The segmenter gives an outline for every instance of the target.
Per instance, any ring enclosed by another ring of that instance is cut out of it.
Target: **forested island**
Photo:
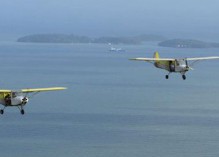
[[[171,39],[173,40],[169,40],[163,41],[157,44],[160,46],[165,47],[180,48],[219,48],[219,43],[206,42],[198,40],[186,39]]]
[[[114,37],[104,36],[106,37],[93,38],[85,36],[81,36],[70,34],[72,35],[60,34],[35,34],[33,35],[29,35],[22,37],[17,40],[17,42],[22,42],[41,43],[101,43],[105,44],[109,43],[114,44],[142,44],[143,42],[150,41],[161,41],[165,40],[165,37],[157,35],[143,35],[127,37]]]
[[[207,42],[202,41],[198,40],[188,39],[175,39],[167,40],[165,37],[157,35],[140,35],[136,36],[118,37],[113,37],[107,36],[95,38],[93,38],[86,36],[80,36],[72,34],[69,35],[65,34],[32,34],[34,35],[29,35],[21,37],[22,38],[17,39],[17,42],[39,43],[90,43],[109,44],[107,43],[116,44],[124,44],[133,45],[142,44],[145,42],[158,42],[158,46],[164,47],[181,48],[219,48],[219,43]]]

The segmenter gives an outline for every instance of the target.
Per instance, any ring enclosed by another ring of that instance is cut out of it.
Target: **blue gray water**
[[[179,74],[171,75],[169,80],[165,80],[166,72],[155,68],[149,63],[129,61],[128,58],[139,57],[151,57],[156,49],[162,57],[190,57],[219,55],[219,49],[177,49],[156,47],[156,43],[146,43],[140,46],[121,46],[127,52],[118,53],[108,52],[108,45],[84,44],[28,44],[8,42],[1,42],[0,47],[0,88],[5,89],[13,89],[58,86],[66,86],[69,90],[37,94],[25,108],[26,114],[22,117],[16,108],[7,108],[4,115],[0,117],[1,131],[0,150],[1,156],[8,157],[38,156],[47,157],[51,156],[76,157],[140,157],[144,156],[155,157],[183,157],[187,156],[198,157],[215,157],[219,155],[219,86],[218,82],[219,74],[219,61],[206,61],[196,64],[193,71],[187,73],[187,80],[183,81]]]

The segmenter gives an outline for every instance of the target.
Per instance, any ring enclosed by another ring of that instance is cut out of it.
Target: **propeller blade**
[[[188,61],[189,60],[185,59],[186,64],[186,68],[187,66],[189,69]]]
[[[194,68],[190,67],[189,66],[189,70],[194,70]]]

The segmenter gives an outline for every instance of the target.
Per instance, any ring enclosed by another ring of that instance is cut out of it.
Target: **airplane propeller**
[[[193,68],[189,66],[188,61],[189,60],[185,59],[186,66],[186,70],[195,70]]]
[[[22,104],[24,104],[24,105],[28,102],[28,98],[25,96],[22,100]]]

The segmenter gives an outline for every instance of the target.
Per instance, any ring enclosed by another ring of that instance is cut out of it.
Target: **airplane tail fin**
[[[155,52],[154,54],[154,58],[159,59],[160,57],[158,52]]]
[[[154,52],[154,57],[155,59],[159,59],[160,57],[158,52],[156,52],[158,51]],[[160,62],[159,61],[155,61],[154,64],[155,67],[158,67]]]

